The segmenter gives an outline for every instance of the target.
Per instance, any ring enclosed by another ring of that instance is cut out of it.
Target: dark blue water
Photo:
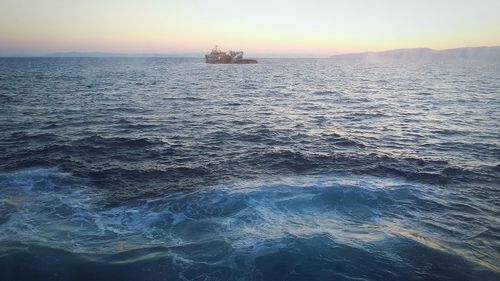
[[[0,59],[0,280],[500,280],[500,64],[496,62],[457,62],[373,64],[325,59],[261,60],[259,65],[207,65],[196,59],[140,59],[47,58],[41,59]]]

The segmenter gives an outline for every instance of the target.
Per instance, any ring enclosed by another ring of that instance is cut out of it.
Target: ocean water
[[[373,63],[327,59],[262,59],[258,65],[207,65],[197,59],[134,58],[0,58],[0,280],[500,280],[500,62]]]

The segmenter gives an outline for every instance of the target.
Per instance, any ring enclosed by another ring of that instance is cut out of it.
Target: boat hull
[[[219,60],[211,60],[207,59],[206,62],[206,63],[211,64],[257,64],[258,62],[257,60],[251,59],[230,60],[223,60],[225,59]]]

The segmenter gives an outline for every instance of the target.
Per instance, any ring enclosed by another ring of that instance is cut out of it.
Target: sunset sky
[[[306,1],[282,0],[259,0],[245,1],[213,0],[209,1],[193,0],[0,0],[0,55],[34,55],[55,52],[75,51],[80,52],[155,53],[178,53],[205,52],[217,44],[224,49],[241,49],[252,55],[291,56],[326,56],[339,53],[363,51],[374,51],[398,48],[427,47],[438,49],[472,46],[487,46],[500,45],[500,0],[310,0]]]

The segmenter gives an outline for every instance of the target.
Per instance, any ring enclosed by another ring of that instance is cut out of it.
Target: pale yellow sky
[[[425,47],[440,49],[470,46],[487,46],[500,45],[500,0],[310,0],[306,1],[264,0],[241,1],[217,0],[208,1],[196,0],[173,1],[164,0],[0,0],[0,54],[61,52],[70,51],[91,51],[137,53],[174,53],[205,52],[216,44],[225,49],[240,49],[254,55],[301,55],[326,56],[337,53],[363,51],[373,51],[398,48]]]

